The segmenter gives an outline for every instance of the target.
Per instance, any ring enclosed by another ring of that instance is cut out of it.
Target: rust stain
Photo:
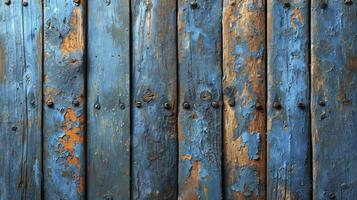
[[[200,161],[194,161],[190,170],[190,174],[188,178],[186,179],[185,184],[184,184],[180,195],[181,199],[199,200],[199,198],[196,192],[195,191],[199,186],[199,171],[201,167],[201,165]]]
[[[74,8],[72,16],[70,22],[71,26],[71,30],[70,31],[63,40],[60,47],[61,52],[67,54],[65,53],[70,53],[83,50],[84,46],[84,42],[83,23],[81,9],[77,7],[75,8]]]
[[[180,155],[180,159],[183,160],[191,160],[192,159],[192,155]]]
[[[63,151],[65,151],[69,152],[69,154],[66,158],[67,162],[72,165],[76,165],[79,170],[81,168],[80,163],[80,161],[77,155],[75,155],[75,145],[78,144],[82,144],[84,139],[82,135],[80,135],[82,131],[81,123],[82,125],[83,123],[83,116],[77,117],[76,113],[72,110],[74,109],[68,108],[64,116],[65,120],[65,124],[64,131],[65,129],[65,134],[59,141],[63,146]]]
[[[2,44],[0,44],[0,83],[3,83],[5,81],[6,77],[6,73],[5,58],[5,54]]]
[[[337,96],[337,100],[338,100],[344,101],[344,104],[350,104],[351,102],[351,100],[347,99],[346,96],[346,90],[348,90],[351,83],[351,80],[353,75],[357,75],[356,73],[357,71],[357,56],[350,56],[347,62],[347,64],[343,74],[343,86],[340,88],[339,93]]]
[[[299,25],[300,24],[301,26],[304,22],[303,16],[300,9],[296,8],[292,11],[292,12],[290,16],[290,24],[293,29],[296,29]]]

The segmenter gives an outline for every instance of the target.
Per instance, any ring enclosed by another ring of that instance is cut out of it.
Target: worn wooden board
[[[8,5],[1,1],[0,10],[0,103],[0,200],[15,199],[41,199],[41,193],[41,96],[42,58],[42,14],[41,1],[33,1],[24,8],[21,2],[15,1]]]
[[[132,98],[133,102],[132,133],[132,199],[175,199],[177,195],[177,124],[176,109],[177,105],[176,74],[177,69],[176,48],[176,1],[158,0],[152,0],[146,1],[136,0],[132,2],[132,37],[133,75],[132,85],[133,89]]]
[[[222,127],[221,120],[222,113],[221,80],[222,76],[221,67],[222,43],[221,39],[222,1],[214,0],[202,0],[192,1],[178,0],[178,50],[179,72],[179,109],[178,130],[179,152],[179,199],[221,199],[222,193],[221,153],[222,133]]]
[[[44,93],[43,134],[44,141],[43,142],[44,184],[44,199],[84,199],[85,183],[85,166],[84,145],[85,137],[84,133],[85,129],[85,114],[84,107],[85,103],[84,88],[84,64],[85,34],[84,30],[85,24],[83,0],[79,5],[70,0],[52,1],[54,0],[44,0],[44,78],[43,89]]]
[[[267,34],[268,62],[267,83],[268,87],[267,120],[267,132],[268,136],[267,145],[268,149],[267,174],[267,199],[311,199],[311,153],[309,103],[309,1],[301,0],[290,2],[269,0],[267,10]]]
[[[248,1],[224,0],[223,5],[223,77],[224,110],[223,114],[224,126],[224,149],[223,153],[224,173],[224,195],[225,199],[265,199],[265,157],[266,153],[265,148],[266,132],[265,106],[266,98],[265,73],[266,63],[265,30],[266,26],[265,13],[265,1],[260,0],[254,1],[246,0]]]
[[[355,169],[357,168],[357,151],[355,151],[357,144],[357,140],[356,136],[357,130],[357,32],[357,2],[332,0],[328,1],[322,1],[312,0],[311,24],[312,58],[312,125],[313,147],[313,192],[314,199],[354,199],[357,195],[357,190],[356,186],[357,178],[357,173]]]
[[[129,0],[111,1],[105,1],[89,0],[88,5],[88,36],[87,41],[88,51],[88,73],[87,89],[88,99],[87,103],[88,119],[88,126],[87,130],[88,142],[87,146],[88,164],[87,176],[88,194],[88,199],[129,199],[130,187],[130,115],[129,93],[130,89],[129,83],[130,73],[130,33]]]

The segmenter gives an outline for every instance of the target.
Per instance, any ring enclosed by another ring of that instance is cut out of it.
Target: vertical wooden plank
[[[224,150],[223,154],[224,162],[224,193],[226,199],[265,199],[265,159],[266,153],[265,149],[266,131],[265,107],[266,97],[265,79],[266,73],[266,63],[265,30],[266,26],[265,13],[265,1],[259,0],[247,0],[243,1],[229,0],[225,0],[223,11],[223,70],[224,74],[223,85],[224,103],[225,107],[224,112]]]
[[[130,118],[129,92],[130,88],[129,84],[130,72],[130,29],[129,0],[111,1],[107,1],[89,0],[88,5],[88,83],[87,89],[88,99],[87,109],[88,111],[88,126],[87,130],[88,140],[87,151],[88,149],[88,199],[129,199],[130,187]]]
[[[309,99],[309,8],[309,1],[303,0],[291,1],[279,1],[269,0],[267,10],[268,14],[267,27],[268,39],[267,37],[268,57],[268,103],[267,130],[268,138],[267,191],[268,199],[311,199],[311,179],[310,132]]]
[[[0,102],[0,150],[1,154],[0,159],[0,199],[41,199],[41,101],[42,53],[42,14],[41,1],[33,1],[24,8],[21,1],[14,1],[7,5],[1,2],[0,9]]]
[[[177,103],[176,96],[176,73],[177,69],[176,46],[176,1],[158,0],[134,0],[132,3],[132,13],[133,83],[133,112],[132,158],[132,183],[133,199],[175,199],[177,195],[177,126],[176,107]]]
[[[44,199],[84,199],[85,182],[84,173],[85,169],[84,156],[84,130],[85,126],[84,103],[84,24],[83,0],[78,4],[71,0],[63,0],[59,1],[45,0],[44,5],[44,81],[43,85],[44,95],[44,114],[43,128],[44,148],[43,157],[44,167]]]
[[[313,195],[314,199],[355,199],[357,195],[357,173],[355,169],[357,168],[357,151],[354,150],[357,145],[357,140],[356,136],[357,130],[357,42],[357,3],[349,0],[343,1],[336,0],[322,1],[312,0],[312,7],[311,27],[312,47],[312,124],[313,146],[313,162],[314,166],[313,171]]]
[[[178,0],[179,11],[178,16],[178,37],[179,83],[180,88],[179,95],[179,119],[178,123],[179,141],[179,199],[221,199],[222,194],[221,179],[221,153],[222,133],[221,116],[222,112],[221,105],[221,80],[222,76],[221,67],[221,38],[222,34],[221,31],[222,1],[214,0],[202,0],[192,1]]]

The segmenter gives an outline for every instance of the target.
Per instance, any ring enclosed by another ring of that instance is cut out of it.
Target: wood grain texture
[[[222,33],[221,25],[222,17],[222,1],[216,0],[202,0],[192,1],[178,0],[178,46],[179,76],[179,117],[178,121],[179,159],[179,199],[221,199],[222,195],[221,151],[222,143],[222,125],[221,121],[222,113],[221,105],[222,97],[221,98],[222,89],[221,85],[222,71],[221,67],[222,43],[221,39]]]
[[[267,25],[268,65],[267,81],[268,87],[268,94],[267,135],[268,139],[267,144],[268,149],[267,174],[267,199],[311,199],[311,153],[309,103],[309,2],[304,0],[290,2],[269,0],[267,9],[268,15]]]
[[[84,145],[85,137],[84,133],[85,129],[85,116],[84,107],[85,103],[84,88],[84,76],[85,70],[84,66],[85,34],[84,30],[85,24],[83,0],[78,6],[72,0],[62,0],[60,1],[44,0],[44,81],[43,85],[44,97],[43,140],[44,184],[44,199],[84,199],[85,183],[85,166]]]
[[[313,0],[311,12],[312,64],[312,124],[313,146],[313,192],[314,199],[355,199],[357,195],[357,173],[355,169],[357,168],[357,151],[355,151],[357,144],[357,140],[356,136],[357,130],[357,33],[357,2],[332,0],[328,1],[322,1]],[[322,6],[325,2],[326,7]]]
[[[133,86],[133,118],[132,124],[133,129],[132,136],[132,199],[177,199],[177,124],[176,110],[177,105],[176,74],[177,69],[176,46],[176,1],[158,0],[134,0],[132,3],[132,28],[133,78],[132,82]]]
[[[130,88],[129,82],[130,74],[130,31],[129,0],[114,1],[110,2],[91,0],[88,3],[88,43],[88,75],[87,88],[88,100],[87,104],[88,118],[88,126],[87,130],[88,142],[87,149],[88,161],[87,180],[88,188],[88,199],[129,199],[130,195],[130,114],[129,94]]]
[[[6,5],[1,2],[0,9],[0,104],[0,200],[25,199],[41,199],[41,93],[42,89],[41,85],[42,69],[42,14],[41,1],[33,1],[27,7],[23,7],[21,2],[15,1],[8,5]]]
[[[229,0],[225,0],[223,6],[223,71],[224,75],[223,84],[224,103],[225,107],[223,115],[224,125],[224,150],[223,154],[224,162],[224,193],[225,199],[265,199],[265,157],[266,153],[265,149],[266,131],[265,107],[266,97],[265,74],[266,63],[265,30],[266,26],[265,13],[265,1],[259,0],[249,0],[243,1]]]

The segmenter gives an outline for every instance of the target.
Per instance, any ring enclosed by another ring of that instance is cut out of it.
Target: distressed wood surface
[[[223,6],[223,95],[225,108],[223,113],[224,127],[224,149],[223,154],[224,162],[224,195],[225,199],[265,199],[265,142],[266,138],[265,117],[265,103],[266,99],[265,74],[266,55],[265,38],[265,1],[260,0],[254,1],[249,0],[243,1],[229,0],[225,0]]]
[[[129,199],[130,187],[130,117],[129,91],[130,89],[129,83],[130,73],[130,35],[129,0],[111,1],[106,1],[90,0],[88,3],[88,73],[87,89],[88,99],[87,105],[88,117],[88,126],[87,130],[88,142],[87,146],[88,164],[87,176],[88,194],[88,199]]]
[[[221,38],[222,35],[221,30],[222,1],[214,0],[202,0],[192,1],[178,0],[178,50],[179,72],[179,108],[178,131],[179,153],[179,199],[221,199],[222,193],[221,153],[222,135],[221,82],[222,75],[221,68],[222,43]]]
[[[63,0],[59,1],[45,0],[44,3],[44,81],[43,85],[44,97],[43,140],[44,186],[44,199],[84,199],[85,183],[85,167],[84,144],[85,114],[84,107],[85,103],[84,88],[84,51],[85,47],[84,16],[83,2],[77,5],[71,0]]]
[[[313,195],[314,199],[353,199],[357,197],[357,173],[355,169],[357,168],[357,152],[355,149],[357,145],[357,140],[356,136],[357,130],[357,30],[357,2],[332,0],[328,1],[322,1],[312,0],[311,32],[312,44],[312,109],[313,162],[314,165],[313,170]]]
[[[33,1],[25,7],[22,6],[22,2],[15,1],[8,5],[1,2],[0,9],[0,102],[0,200],[25,199],[32,199],[36,200],[41,198],[41,93],[42,61],[42,26],[41,24],[42,20],[41,1]]]
[[[309,2],[305,0],[300,0],[291,2],[285,1],[278,1],[268,0],[267,14],[268,18],[267,23],[268,66],[267,81],[268,88],[267,119],[267,135],[268,139],[267,144],[268,149],[267,176],[267,199],[311,199],[311,165],[309,99]]]
[[[176,115],[177,111],[176,73],[177,69],[176,48],[176,1],[158,0],[134,0],[132,3],[132,31],[133,81],[132,79],[133,88],[132,101],[133,99],[132,144],[132,199],[175,199],[177,195],[177,130],[176,125],[177,119]]]

